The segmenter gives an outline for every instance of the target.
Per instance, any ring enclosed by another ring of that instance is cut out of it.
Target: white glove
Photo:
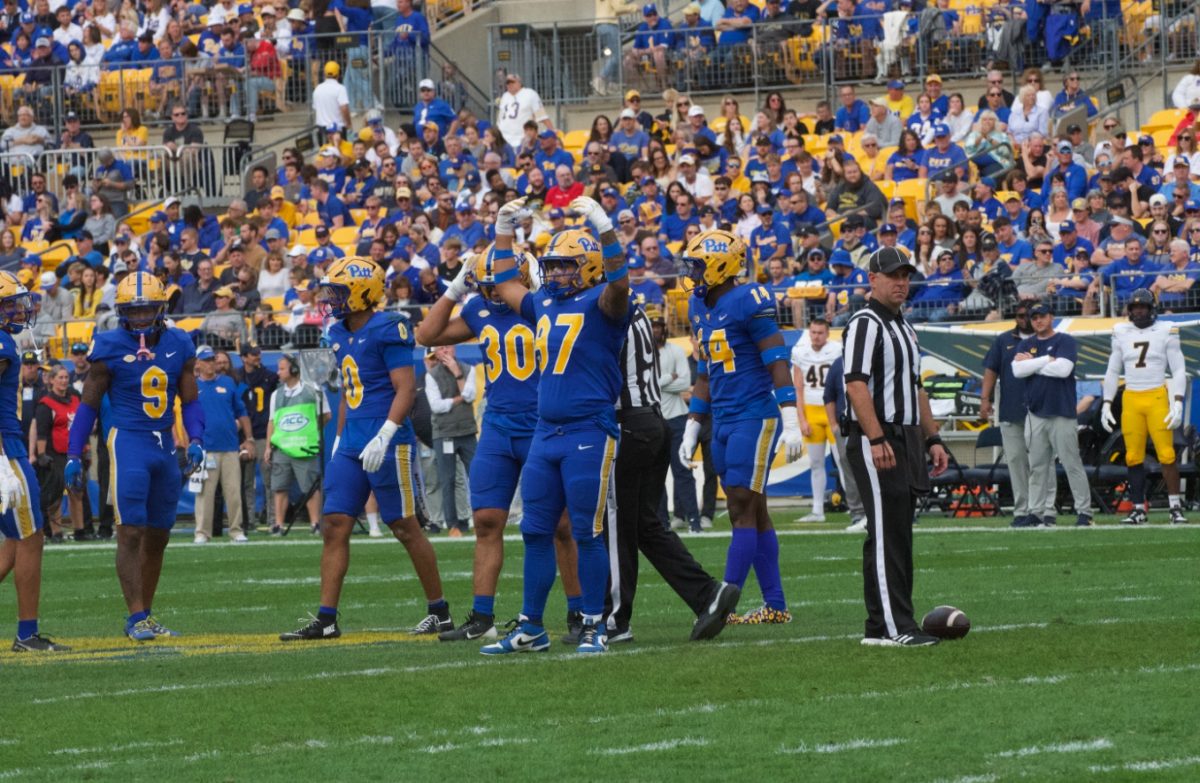
[[[602,234],[613,229],[611,220],[598,202],[587,196],[580,196],[571,201],[568,207],[582,216],[594,227],[598,234]]]
[[[15,508],[17,504],[24,494],[24,488],[20,481],[15,474],[6,456],[0,455],[0,514],[7,513],[8,510]]]
[[[525,208],[526,197],[520,197],[501,206],[498,212],[495,224],[495,235],[500,236],[514,236],[518,214]]]
[[[1104,401],[1101,408],[1100,421],[1102,426],[1106,432],[1112,432],[1115,428],[1117,423],[1111,411],[1111,402]]]
[[[1171,408],[1169,413],[1164,419],[1164,423],[1168,429],[1173,430],[1179,427],[1183,422],[1183,405],[1181,401],[1175,400],[1171,404]]]
[[[798,415],[795,406],[787,406],[780,409],[783,422],[783,431],[781,437],[781,441],[785,448],[787,461],[791,462],[800,458],[803,453],[803,435],[799,424]]]
[[[468,294],[471,290],[469,279],[474,267],[474,255],[469,255],[463,259],[460,266],[460,270],[449,284],[443,296],[454,301],[460,300]]]
[[[701,427],[701,423],[695,419],[689,418],[686,423],[682,441],[678,454],[680,461],[685,465],[691,465],[693,462],[693,457],[697,447]]]
[[[360,460],[365,470],[370,473],[378,471],[382,465],[393,436],[398,429],[398,425],[390,420],[386,420],[378,432],[360,452]]]
[[[331,456],[336,455],[340,442],[340,435],[336,436],[333,442],[331,452]]]

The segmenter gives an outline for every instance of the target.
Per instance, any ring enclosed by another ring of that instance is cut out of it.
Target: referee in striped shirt
[[[934,476],[944,472],[948,464],[948,455],[941,441],[920,379],[919,352],[915,330],[901,315],[915,268],[905,250],[884,246],[870,256],[867,269],[871,288],[870,302],[849,320],[844,338],[844,374],[847,402],[847,456],[864,505],[868,523],[863,560],[864,592],[867,614],[863,644],[874,646],[924,646],[938,643],[938,639],[923,633],[912,616],[912,524],[919,495],[930,491],[925,454],[930,453]]]
[[[650,304],[651,316],[640,306],[634,306],[627,338],[620,357],[625,376],[617,407],[617,417],[621,432],[615,468],[615,510],[610,503],[607,516],[609,556],[612,567],[608,611],[609,645],[633,640],[630,622],[637,585],[639,550],[697,616],[690,638],[696,640],[712,638],[722,631],[728,615],[736,606],[740,591],[738,587],[715,579],[704,570],[658,513],[670,462],[670,433],[659,407],[661,398],[657,344],[654,329],[665,329],[660,308]]]

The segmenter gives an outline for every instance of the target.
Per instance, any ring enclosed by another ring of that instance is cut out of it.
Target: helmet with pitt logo
[[[127,276],[118,284],[115,294],[115,305],[121,327],[134,334],[145,335],[164,328],[168,297],[162,282],[154,275],[140,270]]]
[[[333,262],[319,282],[316,297],[317,305],[325,315],[342,319],[351,313],[373,310],[383,298],[385,289],[385,274],[383,269],[370,258],[349,256]]]
[[[583,229],[570,229],[554,235],[548,247],[539,260],[543,290],[555,297],[564,297],[595,286],[604,279],[603,256],[600,243],[591,233]],[[575,264],[575,273],[566,281],[554,279],[554,270],[547,269],[548,265],[570,264]]]
[[[693,282],[693,295],[703,298],[710,289],[738,276],[743,270],[746,248],[741,239],[731,232],[719,229],[701,232],[689,242],[681,258],[681,273]]]

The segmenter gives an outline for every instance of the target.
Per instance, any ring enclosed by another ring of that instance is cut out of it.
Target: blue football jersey
[[[689,322],[700,346],[701,357],[707,360],[711,409],[714,418],[723,420],[777,416],[777,405],[773,396],[774,384],[770,372],[764,364],[750,328],[755,319],[767,319],[773,326],[775,322],[775,299],[765,287],[756,284],[736,286],[720,297],[711,308],[700,298],[694,296],[689,299]]]
[[[351,332],[341,320],[336,322],[329,328],[329,338],[336,356],[346,407],[346,417],[339,445],[339,453],[344,449],[348,455],[356,455],[376,433],[387,416],[395,395],[390,375],[392,369],[414,366],[414,340],[410,323],[407,317],[399,313],[375,312],[359,330]],[[415,434],[407,417],[398,430],[392,443],[413,443]]]
[[[538,417],[548,423],[559,424],[598,418],[609,428],[615,430],[615,408],[623,378],[620,362],[620,351],[626,337],[631,309],[617,322],[600,310],[599,299],[607,284],[601,284],[578,294],[560,299],[538,294],[525,298],[521,309],[522,317],[536,325],[536,354],[541,375],[538,398]]]
[[[22,436],[22,431],[19,408],[21,403],[20,379],[21,369],[21,353],[12,334],[0,330],[0,359],[7,361],[4,371],[0,376],[0,434]]]
[[[483,422],[508,435],[529,435],[536,425],[538,401],[537,392],[540,376],[535,354],[535,335],[529,324],[519,314],[504,306],[499,310],[482,296],[475,296],[463,305],[460,315],[472,332],[478,337],[484,361],[487,403]]]
[[[112,424],[120,429],[143,431],[163,431],[171,429],[175,421],[175,400],[178,393],[178,383],[185,364],[195,356],[195,348],[187,332],[169,326],[160,334],[157,344],[151,347],[151,357],[147,360],[139,360],[136,355],[140,345],[140,338],[121,328],[95,335],[88,358],[92,362],[102,361],[108,370],[110,381],[107,393],[111,400]]]

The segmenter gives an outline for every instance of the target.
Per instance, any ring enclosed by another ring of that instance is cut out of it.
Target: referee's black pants
[[[874,465],[868,440],[857,425],[852,424],[847,432],[847,457],[861,496],[867,519],[867,537],[863,547],[864,598],[868,616],[865,625],[865,635],[869,637],[888,637],[919,630],[913,616],[912,595],[913,583],[912,526],[919,495],[928,489],[928,476],[920,427],[911,426],[882,425],[896,459],[896,467],[880,472]]]
[[[622,433],[616,461],[615,481],[616,511],[608,515],[608,538],[611,574],[609,595],[606,601],[606,614],[610,619],[610,627],[622,629],[629,627],[637,585],[639,550],[697,616],[702,612],[720,585],[700,566],[675,533],[665,528],[658,512],[670,461],[670,433],[657,407],[644,407],[617,412]]]

